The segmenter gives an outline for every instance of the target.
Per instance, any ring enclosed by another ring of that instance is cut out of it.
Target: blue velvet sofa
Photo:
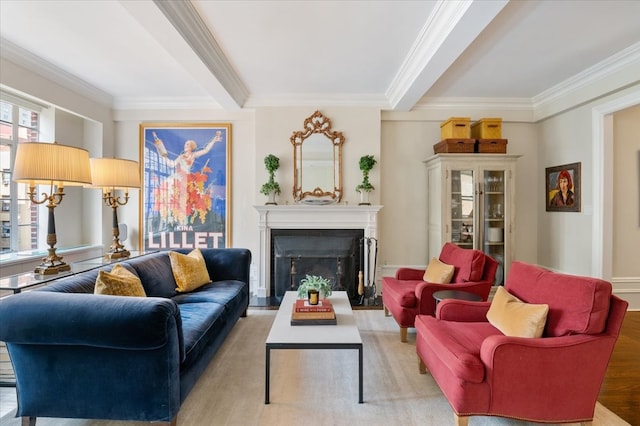
[[[176,425],[179,408],[239,318],[246,315],[249,302],[249,281],[251,254],[247,249],[201,249],[212,282],[189,293],[177,293],[168,252],[159,252],[120,262],[140,277],[147,297],[106,296],[93,294],[98,270],[92,270],[58,280],[36,290],[6,297],[0,301],[0,340],[6,342],[15,373],[18,401],[17,416],[21,416],[24,424],[35,424],[37,417],[109,419],[162,422]],[[185,254],[190,250],[175,250]]]

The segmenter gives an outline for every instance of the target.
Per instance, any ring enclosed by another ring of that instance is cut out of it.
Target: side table
[[[470,301],[482,301],[482,297],[476,294],[470,292],[458,290],[442,290],[433,293],[433,298],[435,299],[436,309],[439,302],[445,299],[454,299]]]

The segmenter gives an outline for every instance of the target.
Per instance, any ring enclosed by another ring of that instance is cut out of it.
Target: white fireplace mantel
[[[260,233],[260,252],[258,256],[259,266],[258,264],[259,275],[257,293],[257,297],[266,297],[270,296],[269,292],[270,268],[271,229],[363,229],[365,238],[377,238],[377,214],[383,206],[379,205],[364,206],[330,205],[317,206],[311,205],[260,205],[254,206],[260,215],[258,224]]]

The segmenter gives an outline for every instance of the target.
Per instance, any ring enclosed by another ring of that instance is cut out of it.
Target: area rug
[[[415,425],[442,425],[453,424],[453,412],[437,385],[429,375],[419,375],[415,348],[415,334],[409,333],[409,343],[400,342],[399,331],[395,321],[378,310],[359,310],[354,312],[364,345],[364,404],[358,404],[358,373],[357,350],[272,350],[271,355],[271,381],[270,404],[264,405],[265,355],[264,343],[275,314],[274,310],[250,310],[248,316],[240,320],[184,403],[178,416],[178,426],[239,425],[331,425],[366,426],[392,424]],[[143,422],[134,422],[38,418],[38,426],[119,426],[148,424]],[[475,416],[470,418],[469,426],[521,426],[534,424],[502,418]],[[598,404],[594,425],[624,425],[628,424]],[[2,426],[17,426],[21,423],[11,413],[0,420]]]

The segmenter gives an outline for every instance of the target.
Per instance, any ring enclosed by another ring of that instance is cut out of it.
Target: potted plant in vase
[[[318,303],[318,297],[326,298],[332,294],[331,283],[329,279],[320,276],[310,275],[307,274],[300,282],[297,293],[299,299],[309,299],[309,303],[314,305]]]
[[[363,179],[362,183],[356,186],[356,191],[360,193],[361,197],[360,205],[370,205],[369,198],[369,193],[374,189],[373,185],[369,181],[369,173],[377,162],[373,156],[374,155],[365,155],[360,158],[359,163],[359,167],[363,174]]]
[[[269,154],[264,158],[265,167],[269,174],[269,180],[261,186],[260,192],[268,197],[268,201],[264,204],[271,205],[278,205],[274,198],[281,193],[281,190],[278,182],[275,181],[275,172],[279,167],[279,158],[273,154]]]

